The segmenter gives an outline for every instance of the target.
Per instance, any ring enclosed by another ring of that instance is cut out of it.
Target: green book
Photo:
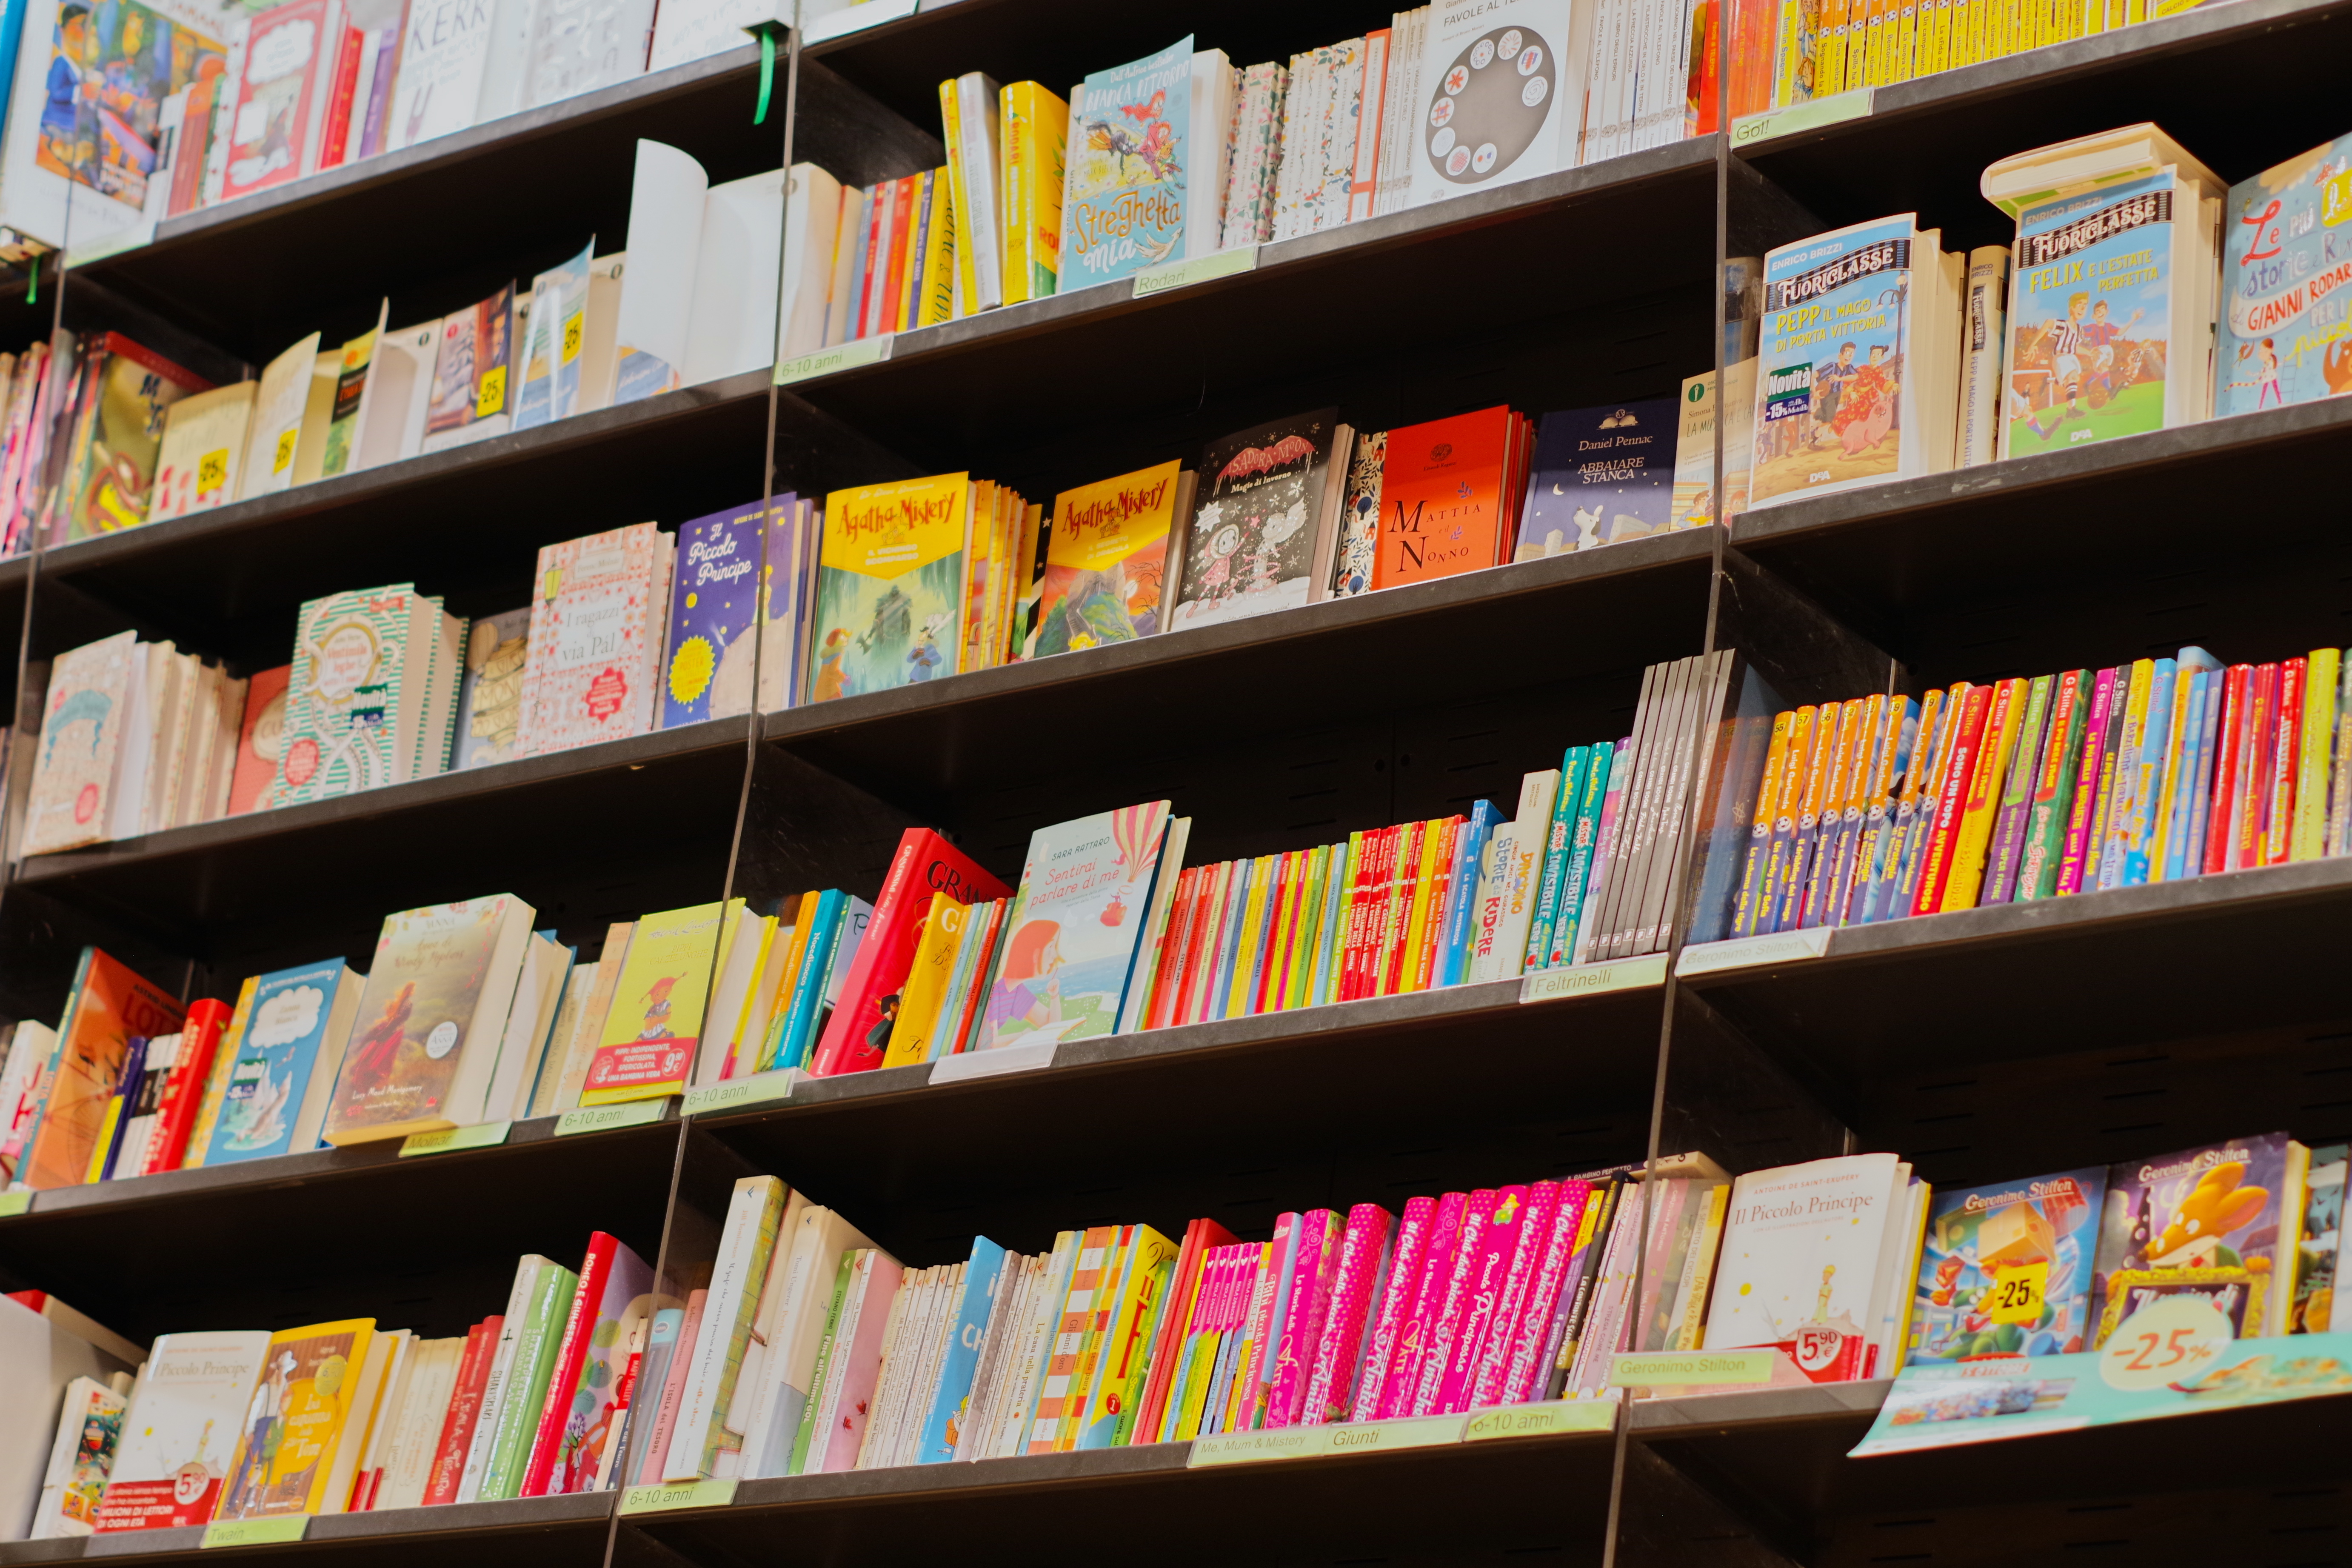
[[[545,1270],[533,1290],[528,1317],[518,1341],[479,1494],[483,1501],[517,1498],[536,1435],[563,1326],[578,1287],[578,1275],[559,1266]]]
[[[1551,809],[1535,910],[1530,920],[1528,936],[1523,957],[1523,969],[1530,973],[1549,967],[1551,934],[1559,907],[1560,893],[1568,865],[1569,842],[1584,782],[1592,762],[1592,745],[1570,746],[1563,754],[1559,784]]]
[[[1601,819],[1615,760],[1614,744],[1601,742],[1591,746],[1589,762],[1569,825],[1559,896],[1547,939],[1544,967],[1561,967],[1572,963],[1591,886],[1590,878],[1598,845]]]
[[[835,1341],[848,1290],[854,1276],[857,1249],[845,1249],[842,1256],[823,1334],[809,1381],[802,1418],[793,1444],[790,1462],[784,1473],[790,1475],[801,1474],[812,1444]]]
[[[2094,673],[2079,668],[2057,677],[2040,767],[2035,779],[2014,896],[2016,902],[2043,900],[2054,895],[2095,682]]]

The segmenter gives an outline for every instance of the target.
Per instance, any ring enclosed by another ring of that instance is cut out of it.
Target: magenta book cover
[[[1506,1380],[1520,1324],[1528,1308],[1531,1286],[1549,1242],[1560,1192],[1559,1183],[1546,1181],[1529,1186],[1527,1214],[1519,1225],[1495,1309],[1480,1338],[1465,1409],[1476,1409],[1506,1399]]]
[[[1329,1292],[1329,1305],[1315,1347],[1314,1362],[1300,1417],[1302,1425],[1318,1425],[1347,1418],[1350,1408],[1356,1361],[1363,1343],[1365,1325],[1381,1278],[1394,1217],[1374,1204],[1359,1204],[1349,1210]]]
[[[1424,1195],[1408,1200],[1389,1256],[1354,1389],[1349,1418],[1365,1421],[1377,1417],[1381,1397],[1412,1302],[1436,1210],[1436,1201]]]
[[[1416,1416],[1434,1414],[1454,1349],[1468,1310],[1470,1296],[1483,1253],[1484,1233],[1502,1195],[1495,1190],[1479,1189],[1469,1194],[1459,1240],[1433,1312],[1427,1314],[1422,1359],[1412,1388],[1411,1406],[1398,1414]]]
[[[1577,1180],[1561,1184],[1546,1240],[1511,1346],[1501,1403],[1527,1403],[1540,1396],[1544,1380],[1543,1354],[1560,1298],[1568,1285],[1574,1246],[1594,1188],[1590,1182]]]
[[[1484,1340],[1495,1319],[1514,1256],[1529,1213],[1528,1188],[1516,1185],[1498,1190],[1480,1223],[1476,1252],[1467,1270],[1458,1270],[1467,1282],[1454,1326],[1432,1415],[1465,1411]]]
[[[1279,1339],[1264,1426],[1267,1430],[1289,1426],[1299,1421],[1313,1356],[1328,1306],[1341,1221],[1334,1211],[1318,1209],[1305,1215],[1293,1253],[1288,1306]]]
[[[1386,1419],[1410,1414],[1422,1363],[1425,1359],[1437,1307],[1451,1272],[1470,1195],[1452,1192],[1441,1197],[1393,1359],[1381,1398],[1377,1419]]]
[[[1244,1360],[1237,1374],[1241,1391],[1235,1402],[1234,1431],[1255,1430],[1261,1426],[1273,1358],[1270,1346],[1282,1330],[1289,1280],[1289,1263],[1293,1243],[1301,1223],[1301,1216],[1293,1211],[1277,1215],[1269,1252],[1262,1268],[1272,1288],[1262,1292],[1253,1289]]]

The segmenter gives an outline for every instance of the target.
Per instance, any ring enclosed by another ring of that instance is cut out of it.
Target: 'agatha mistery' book
[[[321,1131],[326,1142],[340,1145],[400,1137],[478,1121],[520,977],[534,910],[510,894],[398,912],[385,919]]]
[[[1056,497],[1039,593],[1034,653],[1041,657],[1150,636],[1162,625],[1166,552],[1184,487],[1178,460],[1064,492]]]
[[[961,647],[960,612],[964,597],[972,496],[969,474],[956,473],[831,492],[824,510],[811,636],[814,664],[810,697],[814,702],[883,689],[957,673]]]
[[[1954,1362],[1997,1356],[2074,1353],[2089,1346],[2092,1271],[2106,1177],[2105,1167],[2090,1168],[1935,1194],[1927,1217],[1910,1321],[1909,1363]]]
[[[1209,444],[1202,455],[1171,630],[1206,625],[1305,605],[1323,597],[1340,509],[1339,498],[1354,435],[1330,407],[1252,428]]]
[[[1114,1034],[1160,869],[1171,803],[1158,800],[1040,829],[1033,837],[1019,892],[1006,917],[1003,959],[987,1000],[982,1049]]]
[[[1189,195],[1187,170],[1200,160],[1190,113],[1192,36],[1188,36],[1151,56],[1087,76],[1083,87],[1083,112],[1073,116],[1069,129],[1068,186],[1059,245],[1063,291],[1117,279],[1178,256],[1184,244],[1187,215]]]
[[[2216,416],[2305,402],[2352,390],[2352,339],[2347,339],[2343,288],[2352,280],[2352,248],[2338,230],[2352,216],[2352,136],[2345,136],[2292,158],[2230,188],[2221,232],[2221,292],[2213,406]]]

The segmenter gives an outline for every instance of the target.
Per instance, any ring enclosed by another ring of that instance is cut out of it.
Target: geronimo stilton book
[[[2100,1313],[2088,1349],[2100,1349],[2119,1321],[2154,1301],[2179,1294],[2203,1299],[2231,1320],[2234,1338],[2271,1336],[2284,1332],[2310,1151],[2283,1132],[2219,1142],[2115,1165],[2109,1172],[2095,1262],[2094,1310]]]
[[[1177,257],[1183,246],[1188,202],[1187,166],[1194,161],[1190,111],[1192,37],[1189,35],[1154,55],[1087,76],[1069,129],[1069,191],[1062,216],[1060,290],[1111,281]]]
[[[1123,997],[1136,970],[1135,958],[1160,870],[1171,804],[1163,800],[1102,813],[1037,831],[1031,843],[1019,891],[1006,919],[1007,939],[999,974],[988,995],[981,1048],[1083,1038],[1116,1032]]]
[[[1927,1219],[1912,1311],[1908,1359],[1911,1363],[1958,1362],[1990,1356],[2074,1353],[2087,1348],[2091,1274],[2107,1172],[2101,1166],[1937,1194]]]

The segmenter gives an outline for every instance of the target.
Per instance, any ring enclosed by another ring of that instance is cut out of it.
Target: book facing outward
[[[236,1055],[205,1157],[207,1165],[310,1150],[317,1145],[331,1103],[336,1073],[360,1007],[364,982],[345,964],[336,961],[278,971],[259,977],[241,1033],[232,1044]]]
[[[1202,457],[1193,510],[1184,533],[1171,629],[1207,625],[1319,601],[1328,591],[1353,431],[1328,408],[1244,431],[1210,444]]]
[[[1038,584],[1036,620],[1031,637],[1032,658],[1057,654],[1152,635],[1166,623],[1165,573],[1177,519],[1187,510],[1191,479],[1174,460],[1065,492],[1055,497],[1044,572]]]
[[[836,490],[825,498],[811,635],[812,702],[860,694],[957,673],[962,643],[959,634],[965,595],[972,486],[966,473]]]
[[[596,1105],[683,1092],[704,1030],[705,1013],[722,922],[722,906],[713,903],[644,916],[634,926],[604,1026],[581,1089],[580,1104]]]
[[[227,1521],[341,1510],[382,1375],[381,1347],[373,1319],[358,1319],[282,1331],[270,1336],[242,1420],[215,1516]]]
[[[99,1509],[95,1528],[101,1533],[207,1522],[215,1515],[231,1464],[257,1413],[252,1405],[272,1341],[267,1331],[173,1333],[157,1338],[125,1418],[123,1433]]]
[[[2074,1353],[2088,1348],[2095,1321],[2090,1310],[2095,1258],[2106,1179],[2105,1168],[2096,1167],[1937,1194],[1930,1206],[1916,1277],[1907,1356],[1913,1363],[1956,1362],[1992,1356]]]
[[[520,700],[518,755],[548,754],[584,744],[642,734],[654,726],[675,538],[647,522],[544,547],[539,552]]]
[[[100,950],[85,947],[68,1007],[58,1027],[43,1078],[43,1100],[22,1136],[24,1152],[16,1181],[37,1190],[83,1184],[106,1127],[107,1110],[121,1086],[135,1042],[179,1031],[185,1018],[182,1004]]]
[[[1170,820],[1168,801],[1126,807],[1041,830],[1033,837],[1020,889],[1006,918],[1003,961],[987,999],[980,1049],[1074,1039],[1117,1032],[1131,985],[1139,989],[1137,958],[1156,922],[1163,925],[1181,847],[1166,852],[1189,826],[1189,819]]]
[[[1513,528],[1518,517],[1529,437],[1528,421],[1507,406],[1499,406],[1389,431],[1381,483],[1377,542],[1371,587],[1384,589],[1497,565],[1509,558]]]
[[[652,1270],[630,1247],[601,1230],[592,1236],[551,1365],[546,1395],[517,1496],[555,1495],[589,1489],[604,1464],[606,1450],[617,1439],[625,1409],[621,1404],[624,1347],[632,1332],[641,1329],[652,1307]]]
[[[2090,1349],[2102,1347],[2121,1320],[2157,1300],[2182,1295],[2206,1301],[2231,1320],[2234,1337],[2270,1337],[2289,1331],[2297,1224],[2302,1215],[2312,1152],[2284,1133],[2235,1139],[2111,1166],[2097,1239]]]
[[[840,1000],[815,1047],[810,1070],[819,1077],[880,1067],[887,1051],[903,987],[911,969],[932,892],[944,890],[964,904],[1011,896],[1011,890],[934,831],[910,827],[902,837],[860,943],[843,975]]]

